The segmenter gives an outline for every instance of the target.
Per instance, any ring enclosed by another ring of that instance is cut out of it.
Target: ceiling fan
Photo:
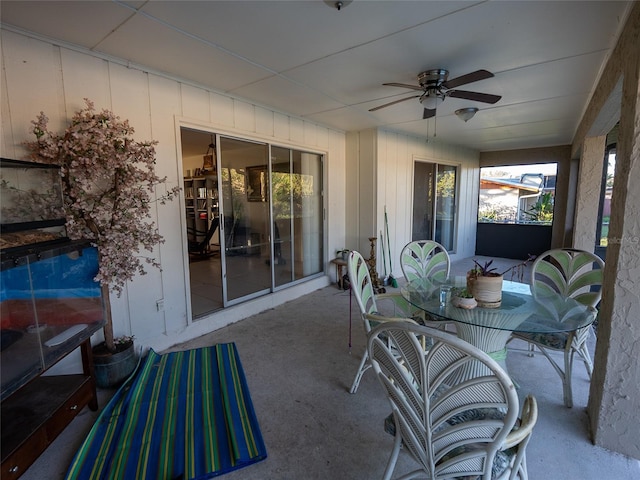
[[[374,111],[408,100],[415,98],[419,98],[420,103],[424,105],[423,119],[427,119],[435,116],[437,104],[442,102],[447,96],[492,104],[494,104],[500,100],[501,96],[477,92],[462,90],[454,90],[456,87],[470,83],[494,77],[494,74],[486,70],[479,70],[448,80],[449,70],[439,69],[432,69],[420,73],[417,77],[419,85],[412,85],[400,83],[384,83],[385,86],[393,86],[415,90],[423,92],[421,94],[397,100],[369,109],[369,111]]]

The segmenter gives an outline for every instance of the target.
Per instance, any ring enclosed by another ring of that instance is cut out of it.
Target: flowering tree
[[[154,246],[164,241],[150,217],[150,211],[156,187],[167,180],[156,175],[154,170],[156,141],[138,142],[132,139],[134,128],[107,109],[97,113],[92,102],[85,98],[86,107],[74,115],[68,128],[60,135],[48,130],[48,119],[43,112],[32,123],[36,141],[25,143],[35,161],[60,165],[68,236],[73,239],[88,238],[98,250],[99,270],[95,280],[100,282],[105,308],[104,336],[107,349],[116,351],[114,340],[109,291],[121,294],[125,283],[138,274],[145,275],[144,263],[161,267],[153,257],[141,254],[141,248],[151,252]],[[174,198],[181,189],[175,187],[156,200],[163,203]]]

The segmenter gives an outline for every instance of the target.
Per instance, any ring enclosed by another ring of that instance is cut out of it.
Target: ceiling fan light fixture
[[[458,117],[459,118],[466,122],[475,116],[475,115],[478,111],[478,108],[474,107],[466,107],[468,108],[464,108],[456,110],[455,113]]]
[[[419,99],[423,107],[432,110],[436,109],[438,104],[443,103],[445,96],[434,90],[432,90],[427,92]]]

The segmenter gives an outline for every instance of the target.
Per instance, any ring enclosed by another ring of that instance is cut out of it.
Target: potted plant
[[[120,296],[126,283],[137,274],[146,274],[144,264],[161,267],[153,257],[139,254],[142,248],[151,252],[154,246],[164,241],[153,222],[149,221],[153,195],[158,185],[166,182],[166,178],[159,178],[154,171],[156,141],[138,142],[132,138],[134,131],[127,120],[123,121],[109,110],[95,111],[93,103],[85,98],[86,107],[75,113],[70,124],[62,134],[57,134],[48,129],[48,119],[43,112],[32,123],[36,140],[25,144],[34,161],[59,165],[62,183],[67,232],[71,239],[88,239],[98,250],[98,271],[95,278],[100,284],[104,308],[104,343],[94,347],[96,364],[102,351],[107,357],[133,348],[133,336],[114,337],[110,300],[111,291]],[[181,189],[175,186],[157,200],[163,203],[174,198]]]
[[[495,267],[491,267],[493,260],[487,261],[483,265],[474,259],[475,267],[467,272],[467,290],[472,293],[479,306],[487,308],[497,308],[501,305],[502,293],[502,286],[504,274],[511,272],[513,279],[516,275],[521,282],[524,274],[524,267],[536,257],[530,255],[526,260],[510,267],[501,273],[497,272]]]
[[[472,309],[477,306],[477,302],[474,297],[472,293],[466,288],[460,289],[454,289],[452,293],[451,301],[452,305],[459,308],[468,309]]]
[[[109,350],[105,342],[99,343],[92,348],[92,353],[95,370],[96,385],[103,388],[108,388],[118,385],[128,378],[135,368],[137,364],[137,358],[134,347],[134,336],[122,335],[113,339],[115,350]]]

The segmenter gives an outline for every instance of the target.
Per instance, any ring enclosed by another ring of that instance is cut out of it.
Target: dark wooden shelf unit
[[[83,374],[48,376],[38,376],[3,401],[1,405],[1,450],[2,462],[0,470],[0,478],[6,480],[19,478],[86,405],[94,411],[98,408],[95,379],[94,380],[90,340],[86,339],[80,346],[82,355]]]

